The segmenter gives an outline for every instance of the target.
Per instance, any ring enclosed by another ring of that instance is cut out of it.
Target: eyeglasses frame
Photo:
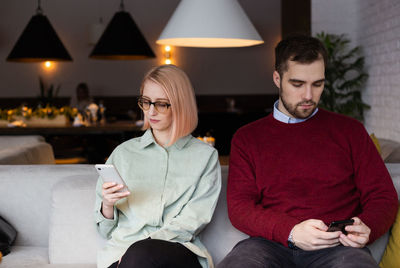
[[[144,111],[148,111],[150,108],[152,104],[153,106],[157,112],[162,113],[162,114],[167,112],[169,108],[172,105],[169,103],[165,103],[167,107],[167,109],[163,112],[159,111],[156,105],[156,103],[160,103],[160,101],[153,102],[145,98],[142,97],[144,96],[139,96],[137,102],[138,102],[138,106]],[[140,104],[141,100],[145,100],[149,102],[150,104],[150,105],[148,109],[144,109],[144,107]]]

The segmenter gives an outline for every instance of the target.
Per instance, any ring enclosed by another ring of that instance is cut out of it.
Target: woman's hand
[[[102,185],[102,194],[103,198],[102,207],[102,211],[101,211],[105,218],[112,219],[113,219],[114,213],[114,205],[117,201],[130,195],[130,191],[120,192],[116,192],[121,189],[125,186],[121,184],[117,185],[116,183],[112,182],[107,182]]]

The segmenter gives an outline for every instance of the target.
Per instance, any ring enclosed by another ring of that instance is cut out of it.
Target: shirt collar
[[[278,107],[279,103],[279,100],[278,100],[274,103],[273,116],[276,120],[277,120],[281,122],[290,124],[294,123],[298,123],[303,122],[309,119],[315,115],[318,111],[318,108],[316,108],[314,112],[308,117],[304,119],[302,119],[290,117],[280,111],[279,111]]]
[[[147,129],[140,139],[140,147],[143,148],[147,147],[148,146],[153,143],[155,143],[155,141],[150,128],[148,129]]]
[[[188,143],[192,136],[189,133],[189,135],[182,137],[176,141],[173,145],[174,146],[179,150],[180,150]]]
[[[142,136],[140,140],[140,147],[143,148],[144,148],[154,143],[155,145],[156,143],[156,142],[152,133],[151,129],[150,128],[146,130],[146,131]],[[190,133],[189,135],[182,137],[175,142],[172,146],[174,146],[179,150],[180,150],[188,143],[191,138],[191,137]]]

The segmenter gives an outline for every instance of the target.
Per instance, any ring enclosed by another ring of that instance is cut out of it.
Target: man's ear
[[[273,74],[273,80],[276,86],[280,89],[281,79],[279,73],[276,71],[274,71]]]

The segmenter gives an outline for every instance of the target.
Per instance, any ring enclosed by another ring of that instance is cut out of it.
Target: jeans
[[[299,249],[291,249],[286,247],[279,243],[275,242],[259,237],[252,237],[247,239],[240,241],[222,261],[217,267],[220,268],[243,268],[241,267],[250,268],[285,267],[295,267],[304,268],[302,267],[317,268],[323,267],[326,268],[368,268],[372,267],[377,268],[379,267],[371,255],[368,248],[361,248],[363,249],[341,246],[312,251],[307,251]]]

